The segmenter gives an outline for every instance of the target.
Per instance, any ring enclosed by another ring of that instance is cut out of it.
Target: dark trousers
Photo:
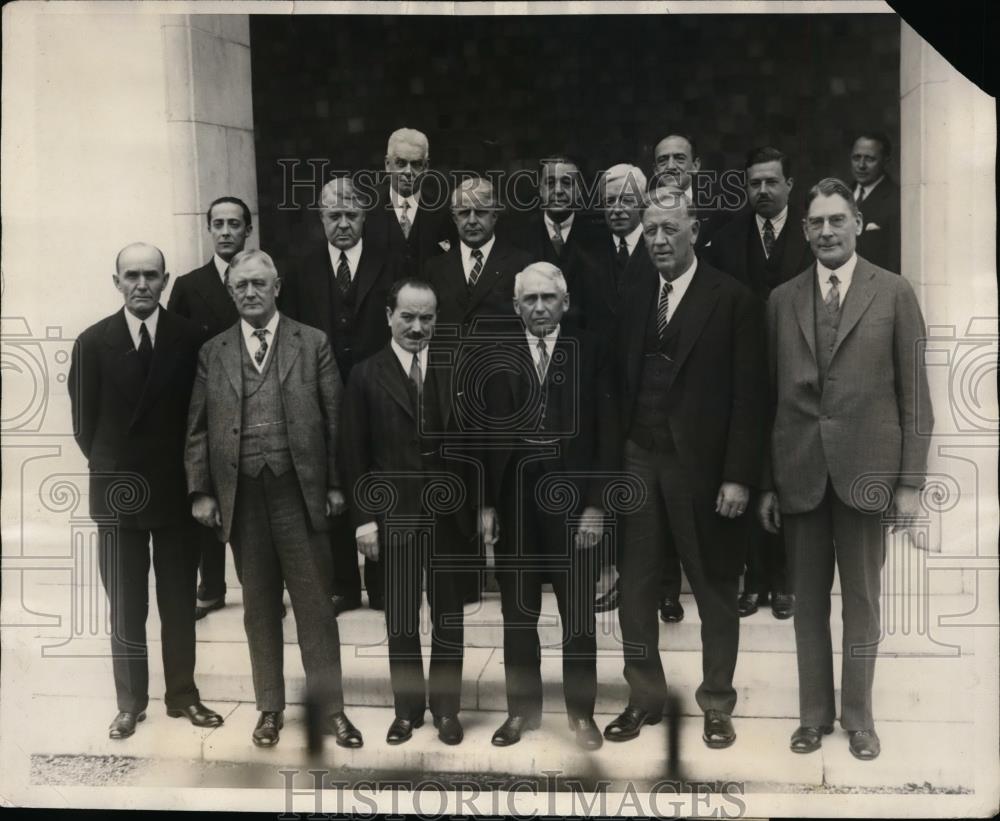
[[[535,485],[546,469],[545,464],[536,462],[527,467],[520,487],[506,489],[500,539],[512,539],[497,545],[496,574],[499,583],[504,624],[504,663],[509,714],[540,719],[543,703],[541,668],[541,649],[538,631],[543,582],[550,581],[555,594],[562,628],[561,641],[564,698],[568,715],[575,718],[592,717],[596,697],[596,635],[594,605],[597,571],[600,561],[600,551],[594,548],[577,548],[572,542],[572,533],[564,513],[554,514],[538,509]]]
[[[771,594],[783,594],[788,591],[787,566],[784,533],[772,534],[764,530],[757,517],[753,516],[749,526],[747,562],[743,588],[744,592],[758,594],[763,601]]]
[[[362,578],[359,568],[359,553],[356,545],[355,528],[351,523],[350,515],[346,512],[330,519],[329,541],[332,560],[332,581],[330,589],[331,595],[341,595],[351,598],[360,597]],[[379,562],[364,558],[364,587],[368,592],[369,598],[382,596],[383,587],[383,573]]]
[[[669,598],[676,601],[680,597],[682,582],[682,573],[680,560],[671,531],[668,527],[663,533],[663,570],[661,590],[661,598]]]
[[[109,599],[112,631],[111,642],[118,710],[141,713],[148,705],[148,656],[146,630],[151,539],[157,606],[161,623],[162,656],[165,680],[165,703],[168,708],[183,708],[200,700],[194,681],[195,653],[195,591],[198,561],[197,523],[149,530],[110,526],[99,526],[99,555],[101,580]]]
[[[701,620],[703,679],[696,692],[696,701],[703,710],[716,709],[731,714],[736,702],[736,692],[732,684],[739,644],[738,577],[725,578],[706,574],[696,528],[691,482],[680,465],[676,452],[647,451],[629,440],[625,447],[624,468],[644,482],[647,494],[644,504],[626,519],[623,565],[620,569],[622,593],[619,609],[625,661],[625,677],[630,686],[630,704],[654,713],[661,712],[666,696],[666,682],[658,650],[659,630],[657,603],[661,590],[664,560],[663,533],[669,528],[685,573],[691,585]]]
[[[343,709],[339,633],[329,592],[330,556],[327,533],[313,530],[294,469],[276,477],[266,466],[257,477],[239,476],[231,537],[244,597],[244,623],[248,641],[257,708],[261,711],[281,711],[286,706],[283,671],[282,588],[287,587],[295,618],[308,691],[332,713]]]
[[[197,530],[197,539],[200,551],[200,562],[199,566],[200,582],[197,588],[197,596],[198,602],[208,605],[225,598],[226,590],[225,572],[226,554],[226,544],[218,539],[211,529],[200,526]]]
[[[863,513],[843,504],[829,484],[824,499],[818,507],[808,513],[784,515],[783,522],[788,541],[796,606],[794,618],[799,678],[800,719],[803,725],[815,726],[832,724],[836,715],[830,618],[831,598],[835,561],[839,573],[842,597],[843,642],[841,725],[848,730],[870,729],[874,726],[871,701],[877,645],[880,639],[880,576],[885,557],[881,518],[878,513]]]
[[[380,544],[382,551],[378,565],[383,572],[390,672],[396,716],[413,721],[422,719],[427,705],[427,687],[429,683],[430,710],[435,717],[458,714],[460,707],[464,645],[464,622],[460,578],[463,574],[454,570],[443,557],[448,548],[457,544],[453,526],[448,520],[437,520],[432,528],[422,533],[409,529],[388,534],[384,528],[380,529]],[[424,677],[420,636],[420,616],[423,581],[426,572],[426,596],[430,607],[432,637],[429,682]]]

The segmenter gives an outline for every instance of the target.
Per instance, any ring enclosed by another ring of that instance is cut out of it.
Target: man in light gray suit
[[[327,590],[331,568],[327,521],[346,507],[334,457],[342,386],[326,333],[280,315],[275,306],[281,283],[272,259],[260,250],[238,252],[230,262],[228,285],[241,319],[201,348],[189,415],[185,464],[193,517],[232,544],[244,597],[244,623],[248,638],[256,701],[261,715],[251,738],[257,746],[268,747],[278,743],[285,704],[283,671],[282,590],[287,585],[295,617],[308,690],[329,712],[325,730],[343,747],[361,747],[362,735],[344,715],[337,622]]]
[[[836,561],[843,598],[843,650],[841,726],[848,731],[850,751],[857,759],[872,760],[881,752],[872,714],[872,684],[880,630],[879,605],[881,568],[884,562],[883,519],[891,500],[893,521],[905,527],[918,512],[920,491],[925,479],[932,413],[924,364],[918,357],[918,342],[927,334],[919,306],[908,281],[857,256],[855,246],[863,225],[850,188],[838,179],[821,179],[808,193],[804,231],[817,261],[801,274],[771,292],[767,307],[772,407],[770,457],[759,512],[764,527],[773,533],[784,522],[796,602],[794,621],[797,649],[801,725],[791,737],[791,750],[800,753],[814,752],[832,729],[836,712],[830,623],[830,595]],[[923,431],[917,429],[918,408]]]

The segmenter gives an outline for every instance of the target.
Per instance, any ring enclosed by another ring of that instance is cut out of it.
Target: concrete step
[[[266,751],[253,746],[249,737],[258,716],[253,703],[225,704],[225,725],[216,729],[197,729],[183,720],[167,718],[161,701],[152,701],[134,737],[121,741],[108,740],[106,726],[116,712],[113,699],[38,695],[32,701],[32,709],[46,716],[45,731],[27,734],[21,746],[25,754],[40,756],[65,755],[122,756],[154,760],[168,773],[172,761],[202,762],[202,766],[231,765],[227,781],[213,786],[283,787],[286,782],[279,770],[331,769],[327,780],[351,781],[351,772],[391,772],[394,779],[422,780],[439,773],[492,773],[543,778],[543,772],[558,773],[550,778],[650,782],[667,777],[679,780],[788,785],[796,791],[822,785],[869,786],[907,791],[907,785],[928,783],[937,788],[972,787],[974,734],[971,725],[940,722],[878,722],[883,752],[875,762],[858,762],[848,754],[846,733],[838,729],[816,754],[804,756],[790,753],[787,742],[797,723],[793,720],[737,718],[737,742],[727,750],[708,750],[701,740],[701,718],[680,719],[676,759],[669,756],[667,722],[643,729],[638,739],[622,744],[607,743],[592,754],[576,748],[562,714],[546,714],[541,729],[526,734],[520,743],[510,748],[493,748],[489,738],[505,717],[505,712],[466,710],[462,715],[466,738],[460,746],[442,746],[429,720],[406,745],[388,746],[383,739],[393,714],[387,707],[349,707],[348,714],[366,738],[361,750],[342,750],[328,740],[319,762],[307,756],[302,709],[289,707],[279,745]],[[614,714],[604,713],[594,716],[602,730]],[[305,773],[298,787],[311,783]]]

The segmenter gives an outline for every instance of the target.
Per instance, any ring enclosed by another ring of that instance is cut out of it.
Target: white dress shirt
[[[859,184],[855,186],[854,195],[855,201],[858,202],[859,195],[863,192],[865,200],[884,178],[884,174],[875,181],[865,186]]]
[[[140,333],[140,325],[145,324],[150,337],[151,344],[155,345],[156,332],[160,308],[158,304],[151,315],[144,320],[139,319],[126,308],[124,311],[125,317],[130,334],[137,351],[141,340]]]
[[[230,264],[214,253],[213,258],[213,262],[223,284],[226,285],[226,276]]]
[[[788,210],[786,205],[779,214],[772,218],[769,218],[773,229],[775,242],[781,233],[786,222]],[[766,252],[766,247],[764,244],[764,224],[767,219],[756,213],[755,219],[761,242]]]
[[[355,277],[362,253],[363,239],[359,239],[357,243],[351,248],[343,251],[328,242],[328,249],[330,260],[335,277],[340,263],[341,254],[346,255],[352,283]]]
[[[672,288],[669,297],[667,316],[668,324],[676,312],[676,311],[682,299],[690,285],[697,267],[698,260],[695,256],[691,265],[685,272],[672,281]],[[659,302],[659,293],[662,293],[663,286],[667,281],[660,273],[659,278],[660,282],[659,286],[660,290],[657,296]]]
[[[839,281],[838,285],[840,306],[843,305],[852,280],[858,257],[854,252],[849,259],[839,268],[834,270],[829,269],[817,260],[817,272],[821,296],[824,302],[832,286],[830,282],[830,276],[835,273]]]
[[[408,206],[406,214],[408,221],[412,227],[416,216],[419,205],[419,192],[415,192],[408,197],[402,197],[395,189],[390,186],[389,194],[391,203],[396,215],[397,222],[402,221],[403,211],[403,207],[404,200]]]
[[[258,364],[254,356],[261,346],[260,339],[254,335],[256,329],[245,320],[241,318],[240,325],[246,347],[250,355],[251,361],[259,372],[263,372],[275,346],[276,332],[280,315],[277,310],[265,327],[268,347],[263,360]]]
[[[568,241],[574,222],[575,214],[571,213],[566,219],[558,224],[560,229],[562,239],[564,243]],[[548,214],[543,212],[543,217],[549,239],[555,239],[555,227],[557,224]]]
[[[468,282],[474,265],[472,257],[473,249],[465,244],[464,242],[460,242],[460,249],[466,281]],[[480,274],[481,277],[485,270],[485,265],[496,239],[494,235],[478,249],[482,254],[484,267]]]
[[[536,373],[537,374],[540,362],[540,355],[538,349],[538,343],[539,339],[543,340],[546,349],[547,357],[547,368],[551,363],[554,350],[559,333],[560,327],[558,324],[551,332],[543,337],[537,336],[526,328],[526,336]]]
[[[625,236],[625,240],[629,255],[631,256],[642,237],[642,226],[640,223],[632,232]],[[620,244],[620,236],[612,234],[615,253],[618,249]]]

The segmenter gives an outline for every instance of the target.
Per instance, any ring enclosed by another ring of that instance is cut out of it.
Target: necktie
[[[865,197],[865,191],[863,186],[859,186],[858,190],[855,197],[857,206],[860,206],[863,201]]]
[[[775,236],[773,225],[770,219],[766,219],[764,223],[762,236],[765,254],[769,260],[774,250]]]
[[[224,286],[228,286],[228,282],[229,272],[231,266],[227,265],[225,270],[223,274],[222,281]]]
[[[413,354],[409,371],[409,378],[415,387],[418,401],[422,393],[423,385],[423,380],[419,362],[419,354]]]
[[[253,336],[259,340],[259,347],[253,356],[259,368],[263,363],[269,347],[266,337],[269,332],[266,328],[253,330]]]
[[[403,200],[401,204],[402,213],[399,222],[404,237],[408,239],[412,226],[407,214],[409,206],[408,200]]]
[[[669,296],[674,286],[669,282],[665,282],[661,290],[659,300],[657,315],[657,328],[659,337],[661,341],[664,339],[669,319]]]
[[[549,359],[545,342],[543,338],[539,337],[536,345],[538,353],[537,371],[540,383],[544,383],[548,365]]]
[[[337,269],[336,278],[336,283],[340,292],[341,296],[345,296],[351,285],[351,278],[350,269],[345,252],[341,251],[340,258]]]
[[[139,356],[139,360],[142,366],[144,373],[148,374],[152,360],[153,348],[148,329],[144,321],[142,322],[139,329],[140,341],[137,351]]]
[[[629,259],[628,247],[624,237],[618,237],[619,244],[616,252],[615,263],[615,281],[616,289],[619,293],[622,287],[624,271],[627,267]]]
[[[470,290],[474,288],[482,272],[483,266],[483,257],[482,253],[479,249],[475,249],[470,253],[474,263],[469,278],[469,286]]]
[[[839,278],[835,274],[831,274],[829,278],[830,285],[830,289],[824,301],[825,305],[831,314],[835,314],[839,311],[840,307]]]
[[[565,243],[562,233],[560,223],[553,223],[553,234],[551,237],[551,241],[557,257],[561,257]]]

